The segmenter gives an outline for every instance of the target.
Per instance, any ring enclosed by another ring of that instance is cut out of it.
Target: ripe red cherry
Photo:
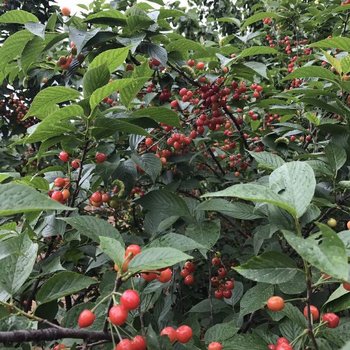
[[[187,261],[184,266],[184,268],[186,268],[190,273],[194,272],[196,268],[194,263],[189,261]]]
[[[192,337],[193,333],[192,328],[186,325],[182,325],[184,326],[180,326],[176,331],[176,338],[178,342],[182,343],[186,343],[190,341]]]
[[[95,192],[91,195],[90,199],[92,202],[96,202],[97,203],[102,202],[102,194],[99,192]]]
[[[91,326],[94,322],[96,318],[95,314],[91,311],[87,309],[84,309],[80,314],[78,320],[78,324],[80,328],[83,328]]]
[[[61,202],[63,200],[63,196],[62,192],[58,191],[54,191],[51,196],[52,199],[56,201]]]
[[[163,270],[158,277],[158,279],[161,283],[165,283],[169,282],[172,278],[172,274],[173,274],[171,269],[170,268],[166,268],[168,269]]]
[[[275,350],[276,349],[276,345],[272,344],[268,344],[268,349],[271,350]]]
[[[102,193],[102,202],[104,203],[108,203],[110,200],[110,195],[108,193],[104,193],[103,195]]]
[[[133,350],[133,344],[131,340],[127,339],[123,339],[116,345],[115,350]]]
[[[221,264],[221,259],[219,257],[215,257],[211,259],[213,260],[211,261],[213,266],[220,266]]]
[[[224,286],[226,290],[232,290],[234,287],[234,282],[233,280],[230,280],[226,281]]]
[[[138,292],[134,290],[128,289],[130,290],[126,290],[122,295],[120,299],[120,303],[128,310],[133,310],[138,308],[140,304],[140,297]]]
[[[155,273],[143,273],[142,272],[141,277],[144,279],[148,282],[150,282],[156,279],[157,279],[158,275]]]
[[[80,160],[78,159],[74,159],[71,163],[72,168],[77,169],[80,167]]]
[[[271,311],[278,312],[276,311],[281,311],[284,307],[285,306],[284,299],[278,296],[272,296],[274,297],[270,297],[267,302],[267,308]]]
[[[214,295],[216,299],[222,299],[223,297],[223,291],[221,290],[215,290]]]
[[[199,62],[196,64],[196,68],[199,70],[203,70],[205,67],[205,66],[204,62]]]
[[[319,318],[319,312],[318,308],[312,305],[310,305],[310,309],[312,316],[313,321],[317,321]],[[308,318],[308,310],[306,305],[303,311],[304,316],[307,318]]]
[[[153,145],[153,141],[152,138],[146,138],[145,141],[145,145],[149,147]]]
[[[61,10],[61,14],[64,16],[70,16],[71,12],[70,8],[66,7],[62,7]]]
[[[281,345],[279,344],[285,343],[289,344],[290,343],[288,339],[284,337],[279,337],[276,343],[276,345]]]
[[[66,183],[64,178],[59,177],[55,179],[54,182],[54,186],[59,187],[61,188],[65,186],[65,182]]]
[[[322,315],[322,321],[326,322],[328,324],[326,324],[328,328],[336,328],[339,324],[340,320],[338,316],[336,314],[332,313],[326,313]]]
[[[350,221],[348,221],[346,225],[348,230],[350,230]]]
[[[132,341],[132,350],[146,350],[147,346],[146,341],[144,337],[140,335],[136,335]]]
[[[223,293],[223,297],[228,299],[232,297],[232,291],[230,290],[224,290]]]
[[[125,257],[130,256],[128,255],[132,254],[132,258],[133,257],[141,253],[141,247],[139,245],[133,244],[131,245],[129,245],[126,249],[125,253]]]
[[[172,327],[166,327],[161,331],[160,335],[162,336],[167,335],[171,343],[175,342],[177,338],[176,330]]]
[[[224,267],[220,267],[222,268],[219,268],[217,274],[218,272],[218,276],[222,278],[226,276],[227,275],[227,271]]]
[[[350,283],[345,282],[342,284],[344,286],[342,287],[348,291],[350,291]]]
[[[211,342],[208,346],[208,350],[222,350],[223,348],[222,344],[218,342]]]
[[[128,317],[128,310],[122,305],[116,305],[112,307],[109,312],[109,319],[111,323],[118,326],[123,325],[126,321]]]
[[[101,163],[105,162],[107,158],[106,154],[102,153],[98,153],[100,152],[96,153],[95,158],[96,163]]]
[[[69,154],[67,152],[63,151],[62,150],[59,154],[59,159],[64,162],[68,162],[69,158]]]
[[[56,344],[58,345],[54,346],[53,350],[65,350],[66,348],[64,344]]]
[[[277,345],[275,349],[276,350],[293,350],[293,347],[288,343],[283,343],[278,345]]]
[[[184,284],[189,286],[194,284],[194,276],[191,274],[190,274],[184,278]]]
[[[185,269],[185,268],[181,270],[180,275],[184,278],[186,277],[191,273],[187,270],[189,269]]]

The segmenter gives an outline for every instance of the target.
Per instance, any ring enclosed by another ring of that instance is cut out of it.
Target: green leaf
[[[143,77],[141,78],[136,78],[132,79],[130,83],[120,89],[120,97],[122,104],[126,107],[130,107],[130,105],[133,100],[142,88],[144,85],[149,79],[148,77]]]
[[[0,184],[0,216],[6,216],[21,213],[26,213],[47,210],[75,210],[74,208],[70,208],[63,205],[51,199],[46,195],[41,194],[33,188],[28,186],[10,183],[6,184]]]
[[[94,279],[74,272],[68,271],[64,271],[56,274],[47,280],[38,291],[36,301],[41,304],[56,300],[68,295],[76,293],[88,287],[93,284],[98,282]]]
[[[232,321],[225,323],[217,324],[209,328],[206,332],[204,338],[205,343],[208,344],[211,342],[218,342],[222,343],[224,341],[228,340],[237,334],[237,333],[239,329],[236,325],[236,321]]]
[[[310,165],[304,162],[300,162],[296,161],[285,164],[272,172],[269,179],[270,186],[272,190],[280,195],[286,203],[287,202],[294,209],[297,218],[301,217],[306,211],[308,206],[313,198],[316,186],[316,181],[314,173]]]
[[[124,63],[129,53],[130,48],[128,47],[122,47],[124,48],[120,48],[108,50],[103,52],[94,58],[94,60],[90,63],[89,68],[89,70],[95,68],[105,64],[111,74],[113,72]]]
[[[25,47],[29,41],[33,38],[33,34],[26,30],[22,30],[15,33],[8,37],[5,41],[0,48],[0,60],[2,63],[2,72],[7,64],[18,56],[20,56]]]
[[[23,142],[28,143],[41,142],[53,137],[58,136],[71,131],[75,130],[74,125],[69,120],[80,118],[78,117],[84,115],[84,112],[81,106],[77,105],[71,105],[62,108],[46,117],[41,123],[37,124],[33,132],[24,139]]]
[[[263,340],[263,339],[258,336],[254,334],[248,334],[240,335],[242,334],[238,335],[237,335],[228,341],[223,342],[224,349],[227,350],[266,350],[267,346],[267,345]]]
[[[64,102],[70,100],[76,100],[81,94],[76,90],[71,88],[58,86],[49,87],[39,92],[35,97],[31,105],[29,110],[26,115],[26,119],[31,116],[35,116],[41,118],[45,118],[49,109],[55,104]]]
[[[237,219],[246,220],[253,220],[265,217],[255,212],[255,207],[251,205],[245,203],[239,202],[233,202],[233,203],[223,199],[217,199],[213,199],[207,200],[201,203],[197,206],[196,210],[217,211],[223,214]]]
[[[189,313],[209,313],[212,309],[214,314],[217,313],[221,312],[223,309],[227,308],[227,304],[221,300],[215,299],[206,299],[201,301],[197,304],[192,307],[189,311]]]
[[[269,297],[273,295],[274,291],[274,287],[270,284],[266,284],[258,283],[257,285],[251,288],[246,292],[241,300],[240,305],[241,309],[240,312],[240,316],[242,317],[255,311],[264,308],[265,304]]]
[[[259,167],[264,169],[273,170],[281,166],[285,163],[283,159],[277,155],[269,152],[263,151],[265,152],[251,152],[253,151],[249,152],[252,156],[257,162]]]
[[[92,110],[106,97],[126,86],[131,83],[132,83],[133,79],[127,78],[126,79],[122,79],[116,80],[107,84],[104,86],[94,91],[90,98],[90,105]]]
[[[330,64],[334,67],[336,72],[339,74],[343,73],[342,72],[342,68],[340,60],[337,59],[327,52],[322,50],[321,50],[324,55],[326,58],[329,64]]]
[[[298,270],[294,261],[286,255],[278,252],[274,252],[270,251],[258,256],[252,258],[245,263],[235,268],[236,271],[246,278],[259,282],[273,284],[277,284],[289,281],[291,279],[295,276]]]
[[[345,290],[341,284],[329,297],[327,301],[323,304],[323,309],[329,310],[333,312],[338,312],[342,311],[347,310],[350,308],[350,295],[349,291]]]
[[[242,28],[242,29],[252,24],[262,20],[265,18],[280,18],[280,17],[277,13],[273,12],[260,12],[250,17],[243,23]]]
[[[63,220],[75,229],[82,235],[86,236],[98,243],[100,242],[100,237],[107,237],[112,238],[120,242],[124,248],[124,242],[118,230],[115,228],[105,220],[96,217],[90,216],[73,216],[68,218],[60,218]]]
[[[114,261],[120,268],[122,265],[124,260],[125,250],[123,245],[118,241],[114,239],[109,237],[105,237],[101,236],[100,239],[100,247],[103,252],[112,259],[113,263]]]
[[[340,147],[333,143],[329,143],[325,148],[325,153],[329,164],[334,172],[334,176],[336,177],[338,170],[345,164],[347,159],[347,155],[345,149],[341,147]]]
[[[32,242],[27,235],[22,235],[17,237],[8,239],[1,243],[0,263],[0,267],[3,271],[0,275],[0,284],[1,290],[11,296],[15,294],[23,285],[31,274],[34,265],[36,261],[38,249],[38,244]]]
[[[205,194],[201,197],[235,197],[251,201],[265,203],[269,203],[277,206],[287,211],[294,216],[296,216],[296,210],[286,201],[280,196],[274,192],[270,189],[264,186],[256,184],[238,184],[227,188],[224,190],[212,193]]]
[[[93,92],[97,89],[107,84],[110,78],[110,73],[106,65],[102,63],[102,65],[96,67],[88,70],[84,76],[83,83],[84,98],[90,97]]]
[[[348,280],[348,269],[346,249],[343,243],[334,231],[324,224],[319,224],[320,232],[313,235],[305,239],[301,237],[297,236],[293,233],[288,231],[283,231],[284,236],[287,241],[300,256],[321,271],[334,277],[343,280]]]
[[[236,58],[236,59],[248,57],[258,55],[277,54],[278,54],[278,51],[276,49],[268,47],[260,46],[253,46],[243,50]]]
[[[102,11],[95,13],[89,15],[84,21],[87,22],[96,24],[121,25],[125,25],[126,23],[126,16],[121,12],[117,10],[113,9],[109,9],[109,10]]]
[[[187,226],[185,234],[189,237],[208,249],[210,249],[213,247],[220,237],[220,231],[221,227],[220,220],[214,220],[210,221],[205,221],[195,224],[191,224]]]
[[[331,48],[335,48],[340,49],[344,51],[350,52],[350,38],[344,37],[331,37],[333,38],[328,38],[311,44],[308,46],[313,47],[324,48],[328,49]]]
[[[173,126],[180,127],[180,120],[178,114],[172,110],[164,107],[150,107],[148,108],[140,109],[132,113],[131,117],[139,118],[146,117],[150,118],[158,122],[164,123],[168,125]]]
[[[287,80],[291,80],[297,78],[320,78],[334,82],[338,82],[338,77],[333,73],[329,70],[321,67],[315,66],[309,66],[307,67],[302,67],[297,69],[293,72],[286,76],[282,81]]]
[[[179,250],[168,247],[165,248],[149,248],[145,249],[139,254],[134,257],[129,264],[128,272],[135,273],[142,271],[152,271],[167,267],[172,266],[176,264],[193,258]]]
[[[182,39],[175,40],[166,46],[166,48],[168,52],[173,51],[178,51],[182,53],[186,53],[186,55],[188,51],[192,51],[197,52],[203,57],[209,56],[209,52],[200,43],[189,39],[181,38]]]
[[[22,10],[12,10],[6,12],[2,15],[0,17],[0,23],[5,23],[10,24],[8,23],[19,24],[24,24],[28,22],[39,22],[39,20],[36,16],[29,12]]]
[[[191,251],[197,249],[205,249],[205,247],[196,241],[192,239],[181,234],[173,233],[169,233],[156,239],[151,242],[148,246],[149,247],[171,247],[179,250],[184,252],[189,251]]]
[[[146,153],[139,157],[132,157],[133,160],[144,170],[147,175],[149,175],[153,182],[155,182],[157,178],[160,174],[162,170],[162,164],[159,158],[157,157],[152,153]]]

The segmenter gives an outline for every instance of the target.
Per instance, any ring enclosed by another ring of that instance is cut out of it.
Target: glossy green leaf
[[[189,251],[191,251],[197,249],[205,249],[205,247],[201,244],[191,238],[185,236],[180,234],[174,233],[169,233],[165,235],[155,239],[147,246],[150,247],[171,247],[179,250],[184,252]]]
[[[309,66],[307,67],[302,67],[297,69],[293,72],[286,76],[283,80],[291,80],[297,78],[319,78],[331,81],[336,82],[338,81],[338,77],[333,73],[329,70],[321,67],[315,66]]]
[[[94,58],[94,60],[90,63],[89,68],[89,70],[95,68],[105,64],[111,74],[113,72],[124,63],[129,53],[130,48],[126,47],[122,47],[124,48],[111,49],[103,52]]]
[[[112,259],[113,263],[114,261],[120,268],[122,265],[124,260],[125,250],[123,245],[117,240],[109,237],[103,236],[99,236],[100,242],[100,247],[103,252]]]
[[[259,168],[273,170],[281,166],[285,163],[283,159],[277,155],[269,152],[263,151],[265,152],[249,152],[256,161],[257,161]]]
[[[83,85],[84,97],[86,98],[90,96],[97,89],[107,84],[110,78],[110,73],[106,65],[104,64],[103,64],[92,69],[90,64],[89,69],[84,76]]]
[[[10,10],[12,11],[7,11],[2,15],[0,17],[0,23],[4,23],[23,24],[30,22],[39,22],[38,18],[36,16],[29,12],[22,10]]]

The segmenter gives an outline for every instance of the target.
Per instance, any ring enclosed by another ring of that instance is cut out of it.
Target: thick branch
[[[80,339],[97,341],[102,340],[107,340],[111,341],[111,335],[106,332],[99,332],[95,331],[78,329],[60,328],[46,328],[48,329],[34,330],[20,330],[5,332],[0,332],[0,343],[14,343],[46,341],[51,341],[66,338]]]

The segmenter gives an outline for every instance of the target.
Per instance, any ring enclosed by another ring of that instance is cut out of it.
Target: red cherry
[[[234,282],[233,280],[230,280],[226,281],[224,286],[226,290],[232,290],[234,287]]]
[[[290,343],[288,339],[284,337],[279,337],[276,343],[276,345],[279,345],[284,343],[288,344]]]
[[[232,297],[232,291],[230,290],[224,290],[223,293],[223,297],[228,299]]]
[[[222,278],[226,276],[227,275],[227,271],[224,267],[220,267],[222,268],[219,268],[217,274],[218,272],[218,276]]]
[[[111,323],[118,326],[123,325],[126,321],[128,317],[128,310],[122,305],[114,305],[109,311],[109,319]]]
[[[62,192],[58,191],[54,191],[51,196],[52,199],[56,201],[61,202],[63,201],[63,196]]]
[[[133,244],[131,245],[129,245],[126,249],[125,253],[125,257],[129,256],[131,252],[132,257],[133,257],[141,253],[141,247],[139,245]]]
[[[317,321],[319,318],[319,312],[318,308],[312,305],[310,305],[310,309],[313,321]],[[306,305],[303,311],[304,316],[307,318],[308,318],[308,309]]]
[[[69,158],[69,154],[67,152],[63,151],[62,150],[59,154],[59,159],[64,162],[68,162]]]
[[[181,270],[180,275],[184,278],[186,277],[191,273],[187,270],[189,269],[185,269],[185,268]]]
[[[221,259],[218,257],[214,257],[211,262],[212,262],[212,265],[215,266],[220,266],[221,264]]]
[[[186,325],[182,325],[184,326],[180,326],[176,331],[176,338],[179,343],[186,343],[190,341],[192,337],[193,333],[192,328]]]
[[[133,310],[138,308],[140,304],[140,297],[138,292],[134,290],[128,289],[130,290],[126,290],[122,295],[120,299],[120,303],[128,310]]]
[[[194,272],[196,268],[194,263],[189,261],[187,261],[184,266],[184,268],[186,268],[190,273]]]
[[[342,287],[348,291],[350,291],[350,283],[345,282],[342,284],[344,286]]]
[[[106,154],[102,153],[98,153],[100,152],[96,153],[95,158],[96,163],[101,163],[105,162],[107,158]]]
[[[62,7],[61,10],[61,14],[64,16],[70,16],[71,12],[70,8],[66,7]]]
[[[108,203],[110,200],[110,195],[108,193],[104,193],[103,195],[102,193],[102,202],[104,203]]]
[[[136,335],[132,341],[132,350],[146,350],[147,346],[146,341],[144,337],[140,335]]]
[[[93,202],[97,202],[96,203],[102,202],[102,194],[99,192],[95,192],[90,196],[90,200]]]
[[[164,270],[163,270],[158,277],[158,280],[162,283],[166,283],[170,281],[171,281],[173,272],[172,273],[172,269],[168,268]]]
[[[216,299],[222,299],[223,297],[223,291],[221,290],[215,290],[214,295]]]
[[[277,345],[275,349],[276,350],[293,350],[293,348],[290,344],[284,343]]]
[[[196,68],[199,70],[203,70],[205,67],[205,66],[204,62],[199,62],[196,64]]]
[[[271,311],[278,312],[276,311],[281,311],[284,307],[285,306],[284,299],[278,296],[272,296],[274,297],[270,297],[267,302],[267,308]]]
[[[94,322],[96,318],[95,314],[91,311],[87,309],[84,309],[80,314],[78,320],[78,324],[80,328],[83,328],[91,326]]]
[[[211,342],[208,346],[208,350],[222,350],[223,348],[222,344],[218,342]]]
[[[127,339],[123,339],[116,345],[115,350],[133,350],[133,344],[131,340]]]
[[[175,342],[177,338],[176,330],[172,327],[166,327],[161,331],[160,335],[162,336],[167,335],[171,343]]]
[[[272,344],[268,344],[268,349],[271,350],[275,350],[276,349],[276,345]]]
[[[149,147],[153,145],[153,141],[152,138],[146,138],[145,141],[145,145]]]
[[[54,346],[53,350],[65,350],[66,348],[64,344],[56,344],[58,345]]]
[[[336,328],[339,324],[340,321],[339,316],[333,313],[326,313],[322,315],[322,321],[326,322],[327,324],[325,325],[329,328]]]
[[[72,168],[77,169],[80,167],[80,160],[78,159],[74,159],[71,163]]]
[[[191,274],[189,275],[184,278],[184,284],[189,286],[194,284],[194,276]]]
[[[158,275],[155,273],[143,273],[142,272],[141,277],[144,279],[148,282],[150,282],[156,279],[157,279]]]
[[[61,188],[65,186],[66,183],[64,178],[59,177],[55,179],[54,182],[54,186],[59,187]]]

